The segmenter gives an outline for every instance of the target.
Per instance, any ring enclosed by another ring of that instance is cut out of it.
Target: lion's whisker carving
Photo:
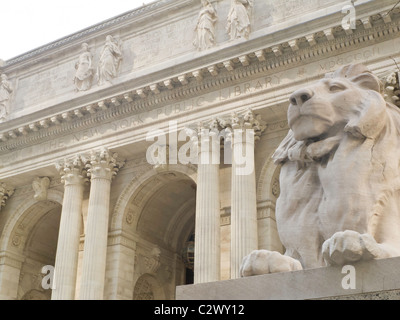
[[[311,86],[297,91],[290,96],[288,113],[289,133],[277,149],[273,157],[275,163],[282,165],[280,180],[281,193],[276,205],[276,216],[279,235],[286,250],[285,255],[264,250],[256,251],[244,258],[241,270],[242,277],[273,272],[291,271],[328,265],[337,265],[365,260],[400,256],[400,109],[384,100],[382,83],[363,64],[344,66]]]

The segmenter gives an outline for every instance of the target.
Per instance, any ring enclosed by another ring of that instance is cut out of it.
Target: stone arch
[[[55,190],[48,190],[48,197],[46,201],[39,201],[32,198],[25,201],[16,209],[14,213],[7,222],[0,237],[0,252],[9,250],[10,248],[15,247],[20,248],[22,251],[27,238],[23,238],[22,234],[29,234],[29,232],[40,218],[43,213],[44,206],[45,207],[51,208],[51,206],[62,205],[63,199],[63,193]]]
[[[268,158],[264,163],[261,170],[258,180],[257,185],[257,202],[264,201],[273,201],[275,202],[279,195],[279,175],[281,167],[282,166],[274,164],[271,154]],[[278,185],[274,186],[274,184],[276,181]],[[274,180],[277,179],[277,181]]]
[[[257,184],[257,200],[258,222],[258,237],[259,249],[263,249],[281,252],[285,251],[284,250],[279,237],[275,214],[275,210],[276,202],[279,196],[280,192],[279,178],[281,167],[280,165],[275,165],[272,158],[272,153],[269,158],[265,162],[262,167]]]
[[[187,236],[186,229],[194,230],[194,218],[197,174],[196,167],[178,164],[156,169],[147,165],[148,171],[134,178],[119,196],[110,219],[110,234],[121,233],[125,240],[130,239],[130,245],[122,249],[117,245],[109,246],[107,262],[107,268],[115,274],[119,274],[118,279],[106,288],[106,295],[113,299],[131,299],[138,278],[146,274],[148,283],[156,290],[155,299],[171,299],[174,295],[176,283],[174,277],[183,278],[183,263],[179,258],[180,250],[184,245],[182,238]],[[156,277],[148,272],[140,270],[139,256],[151,257],[151,250],[156,247],[161,248],[160,261],[162,261],[162,269]],[[125,265],[129,260],[129,269]],[[163,278],[162,282],[159,277]]]
[[[121,194],[117,201],[112,214],[110,231],[123,230],[126,223],[135,225],[141,217],[135,216],[135,213],[129,213],[129,205],[134,198],[140,194],[148,183],[152,181],[154,182],[160,174],[166,174],[176,172],[184,175],[191,179],[195,183],[197,183],[197,172],[196,167],[179,164],[167,166],[169,167],[161,170],[156,170],[153,168],[145,173],[133,179]],[[145,202],[144,197],[141,201]]]
[[[63,197],[63,193],[55,190],[49,190],[47,200],[38,201],[32,197],[25,199],[16,209],[7,221],[0,238],[0,255],[8,257],[8,263],[0,265],[2,272],[0,272],[0,296],[9,299],[21,299],[23,298],[38,299],[38,291],[42,298],[50,299],[50,294],[41,289],[41,268],[45,265],[54,263],[58,229]],[[31,290],[37,290],[31,292],[28,296],[24,296]],[[48,226],[53,226],[49,230]]]

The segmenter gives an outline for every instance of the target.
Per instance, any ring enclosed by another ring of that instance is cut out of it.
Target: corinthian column
[[[258,249],[257,214],[256,189],[254,149],[255,143],[264,128],[260,122],[259,117],[255,117],[252,111],[250,110],[241,116],[234,115],[232,121],[233,136],[232,137],[232,171],[231,200],[231,279],[240,278],[239,272],[242,259],[253,251]]]
[[[80,292],[80,299],[85,300],[103,300],[104,284],[106,265],[108,230],[109,208],[111,183],[112,179],[123,165],[123,162],[117,162],[118,154],[111,154],[106,148],[98,152],[91,154],[88,166],[88,174],[91,178],[91,183],[86,231],[82,267],[82,276]]]
[[[196,202],[195,248],[194,271],[194,283],[200,283],[211,282],[220,280],[220,209],[219,184],[220,144],[217,131],[211,131],[200,127],[200,132],[199,136],[200,140],[197,187]]]
[[[82,217],[81,212],[84,188],[84,184],[87,180],[86,171],[81,157],[77,155],[73,160],[57,163],[56,166],[61,175],[61,179],[64,184],[64,194],[60,225],[57,248],[55,267],[55,288],[52,292],[52,300],[74,300],[75,294],[78,261],[80,236],[82,225]]]

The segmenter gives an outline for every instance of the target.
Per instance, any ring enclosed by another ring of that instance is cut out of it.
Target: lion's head
[[[310,160],[310,156],[306,150],[314,152],[316,148],[321,149],[316,151],[317,156],[324,154],[334,148],[341,136],[348,134],[355,138],[362,139],[376,139],[384,128],[388,118],[388,112],[392,114],[391,118],[398,122],[400,129],[400,111],[396,106],[384,100],[383,93],[383,85],[378,78],[374,75],[362,64],[344,66],[335,72],[326,74],[324,78],[310,86],[298,90],[289,97],[290,103],[288,110],[288,122],[290,129],[288,134],[276,151],[273,156],[275,163],[281,163],[287,160]],[[322,142],[317,144],[314,142]]]
[[[303,88],[293,93],[290,97],[290,105],[288,111],[288,118],[289,126],[293,132],[294,138],[299,141],[305,141],[309,139],[319,140],[331,137],[344,130],[360,136],[369,137],[373,137],[381,128],[375,126],[376,122],[371,120],[383,116],[384,112],[381,107],[385,103],[382,94],[382,86],[378,78],[368,71],[366,67],[358,64],[343,67],[334,73],[328,74],[323,79],[309,87]]]

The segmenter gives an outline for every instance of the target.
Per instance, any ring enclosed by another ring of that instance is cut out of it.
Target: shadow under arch
[[[159,184],[165,183],[166,179],[162,179],[162,177],[172,173],[176,173],[193,181],[193,183],[197,184],[197,172],[196,167],[179,164],[175,165],[168,165],[168,168],[160,170],[155,170],[154,168],[139,176],[133,179],[120,195],[115,205],[111,218],[110,232],[124,230],[127,225],[129,230],[135,230],[138,222],[140,218],[141,210],[152,193],[151,191]],[[140,203],[134,200],[140,193]],[[133,203],[133,208],[129,205]]]
[[[25,298],[34,299],[38,298],[37,292],[41,292],[40,299],[50,299],[50,293],[45,291],[41,286],[41,268],[45,265],[54,265],[60,219],[62,207],[63,193],[55,190],[48,190],[48,196],[46,200],[39,201],[31,197],[24,199],[20,205],[14,210],[12,214],[6,222],[0,238],[0,255],[8,258],[10,262],[0,265],[0,297],[8,299],[20,299]],[[32,295],[25,296],[30,291]]]
[[[48,196],[46,201],[39,201],[33,198],[28,199],[21,204],[6,223],[0,238],[0,252],[11,249],[20,248],[16,251],[22,251],[26,240],[26,237],[44,214],[58,206],[62,206],[63,198],[63,192],[52,190],[48,190]]]
[[[109,299],[132,299],[134,294],[137,281],[140,276],[147,274],[154,278],[144,278],[151,287],[155,299],[174,299],[176,283],[183,284],[185,277],[185,267],[180,256],[188,236],[194,230],[195,218],[196,190],[197,172],[195,166],[169,165],[162,169],[151,168],[143,174],[134,178],[125,188],[119,197],[112,213],[110,227],[110,232],[118,241],[109,246],[107,266],[110,284],[106,289],[105,296]],[[151,269],[151,261],[156,261],[160,268]],[[147,292],[143,292],[141,296],[146,296]],[[124,248],[119,244],[124,243]],[[159,252],[155,257],[154,252]],[[163,295],[156,294],[163,292]]]

